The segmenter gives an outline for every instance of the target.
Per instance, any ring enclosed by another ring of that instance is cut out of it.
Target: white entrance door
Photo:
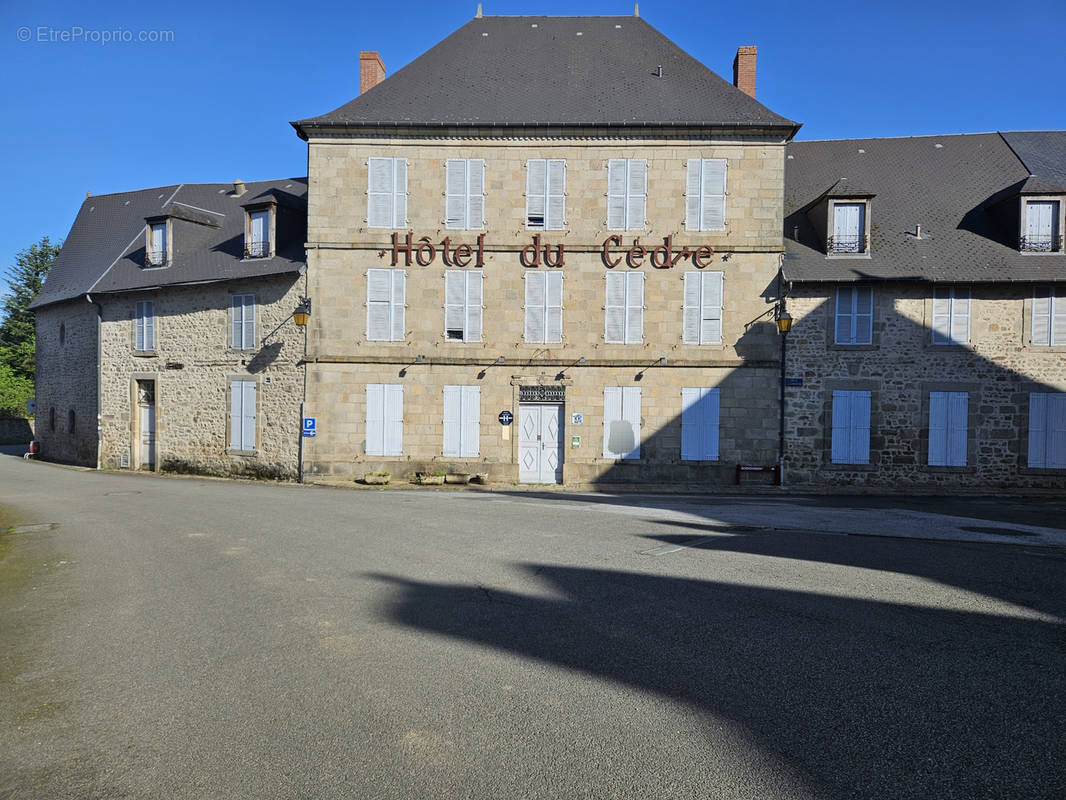
[[[139,416],[138,420],[139,442],[139,458],[138,465],[140,469],[154,469],[156,457],[156,437],[155,433],[156,421],[154,395],[154,381],[138,381],[138,400]]]
[[[562,469],[563,455],[561,438],[563,406],[555,404],[524,404],[519,406],[519,480],[524,483],[560,483],[562,479]]]

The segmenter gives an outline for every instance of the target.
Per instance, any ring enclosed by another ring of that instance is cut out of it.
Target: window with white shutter
[[[446,270],[445,275],[445,338],[450,341],[479,342],[482,337],[483,273],[479,270]]]
[[[706,231],[721,230],[725,228],[726,159],[689,159],[687,163],[686,198],[686,229],[690,231]]]
[[[134,322],[134,350],[139,351],[155,351],[155,328],[154,305],[153,301],[137,301],[135,305]]]
[[[255,333],[255,312],[256,306],[254,294],[234,294],[231,299],[231,346],[236,349],[252,349],[256,348]]]
[[[929,392],[929,431],[928,462],[929,466],[967,466],[968,414],[968,392]]]
[[[444,408],[443,419],[444,425],[443,456],[462,458],[479,456],[480,418],[480,387],[474,386],[444,385]]]
[[[151,267],[166,266],[168,262],[167,231],[168,226],[166,221],[151,223],[146,230],[146,266]]]
[[[407,224],[407,159],[373,157],[368,159],[368,211],[367,218],[368,228],[405,228]]]
[[[448,229],[471,230],[481,229],[484,225],[484,159],[447,159],[446,164],[446,197],[445,224]]]
[[[604,391],[603,438],[603,457],[617,459],[639,459],[641,444],[641,387],[605,387]]]
[[[1027,200],[1025,204],[1025,227],[1020,250],[1028,252],[1054,252],[1062,250],[1062,242],[1059,229],[1060,205],[1058,201],[1036,200]]]
[[[647,184],[647,164],[646,160],[630,159],[609,159],[608,165],[607,226],[608,230],[642,230],[645,225]]]
[[[606,276],[605,297],[605,343],[641,344],[643,337],[644,272],[608,272]]]
[[[1066,287],[1038,287],[1034,293],[1031,318],[1031,344],[1040,346],[1066,345]]]
[[[527,163],[526,209],[527,227],[531,229],[548,230],[562,230],[565,225],[565,182],[566,164],[565,159],[529,159]]]
[[[685,272],[684,277],[683,322],[683,341],[687,344],[721,344],[722,337],[723,272]]]
[[[256,434],[256,393],[257,389],[255,381],[234,380],[230,382],[230,401],[231,405],[230,420],[230,449],[249,452],[255,450]]]
[[[966,344],[969,340],[970,318],[970,289],[966,287],[953,287],[934,287],[932,306],[932,340],[934,344]]]
[[[873,311],[873,292],[871,287],[841,287],[837,289],[835,319],[835,344],[864,345],[872,343]]]
[[[683,387],[682,392],[682,422],[681,459],[687,461],[713,461],[719,458],[719,437],[720,391],[716,388],[697,388]]]
[[[871,392],[867,391],[833,391],[831,441],[831,459],[833,464],[852,464],[863,465],[869,462]]]
[[[248,212],[245,248],[245,258],[261,258],[270,256],[270,244],[269,237],[271,213],[269,209],[263,209]]]
[[[366,389],[366,454],[376,456],[397,456],[402,454],[403,405],[403,386],[398,384],[367,384]]]
[[[831,254],[858,254],[867,252],[866,241],[866,203],[833,203],[833,233],[828,243],[827,252]]]
[[[1031,393],[1029,409],[1028,454],[1027,464],[1031,468],[1066,469],[1066,393]]]
[[[556,343],[562,341],[562,308],[563,276],[562,272],[530,271],[524,273],[525,287],[525,317],[524,340],[530,343]]]
[[[367,318],[366,335],[368,341],[403,341],[405,337],[405,271],[396,269],[367,269]]]

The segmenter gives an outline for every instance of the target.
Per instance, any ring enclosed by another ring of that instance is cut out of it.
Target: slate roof
[[[91,196],[85,200],[38,297],[31,306],[35,308],[85,295],[133,290],[164,286],[230,280],[301,271],[305,265],[307,181],[306,177],[247,183],[247,190],[240,198],[233,193],[233,184],[184,184],[111,194]],[[274,194],[279,198],[277,255],[266,259],[244,259],[245,205],[259,197]],[[168,267],[145,269],[145,219],[173,213],[173,246]],[[294,210],[283,223],[281,208],[283,202]]]
[[[489,126],[527,125],[546,126],[772,126],[795,130],[799,125],[774,113],[704,66],[643,20],[636,17],[519,17],[477,17],[360,97],[327,114],[293,123],[302,136],[315,127],[428,125]],[[656,77],[661,64],[663,77]]]
[[[912,280],[938,282],[1066,281],[1066,254],[1021,254],[1018,249],[1019,223],[1017,197],[1030,178],[1029,170],[998,132],[983,134],[797,142],[788,143],[785,176],[785,257],[782,268],[786,280],[799,282],[882,280]],[[841,178],[876,194],[870,202],[871,247],[869,257],[826,257],[823,231],[816,233],[809,210]],[[1054,179],[1055,169],[1066,170],[1066,131],[1050,135],[1012,134],[1032,149],[1031,164],[1042,167],[1046,179]],[[1042,142],[1062,143],[1063,150],[1039,146]],[[915,225],[922,225],[922,239],[914,237]]]
[[[1006,132],[1001,135],[1031,173],[1057,186],[1066,186],[1066,131],[1030,131],[1028,132]]]

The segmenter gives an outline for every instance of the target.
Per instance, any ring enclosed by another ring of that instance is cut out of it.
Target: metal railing
[[[166,249],[146,249],[146,266],[165,266],[167,262],[167,253]]]
[[[1036,236],[1024,236],[1020,238],[1020,250],[1024,252],[1063,252],[1064,239],[1062,235],[1058,236],[1044,235]]]
[[[247,241],[245,244],[245,250],[244,254],[245,258],[263,258],[269,256],[269,241]]]
[[[867,237],[863,236],[829,236],[827,244],[827,251],[831,254],[860,253],[864,253],[868,251],[868,244]]]

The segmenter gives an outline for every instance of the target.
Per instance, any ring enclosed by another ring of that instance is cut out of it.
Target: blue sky
[[[410,0],[372,3],[258,0],[254,3],[193,0],[173,3],[0,0],[0,143],[10,184],[0,203],[0,272],[13,263],[16,252],[46,235],[64,239],[87,190],[97,194],[176,183],[263,179],[306,174],[306,147],[287,122],[331,110],[358,95],[358,51],[378,50],[391,74],[473,17],[477,4]],[[1066,50],[1057,39],[1066,15],[1060,0],[1034,0],[1024,5],[984,0],[966,3],[743,2],[701,3],[660,0],[640,3],[642,17],[727,80],[737,45],[758,44],[758,99],[778,113],[804,123],[797,139],[813,139],[1066,128]],[[632,2],[484,1],[484,14],[632,15]],[[170,42],[103,42],[105,36],[137,38],[142,31]]]

